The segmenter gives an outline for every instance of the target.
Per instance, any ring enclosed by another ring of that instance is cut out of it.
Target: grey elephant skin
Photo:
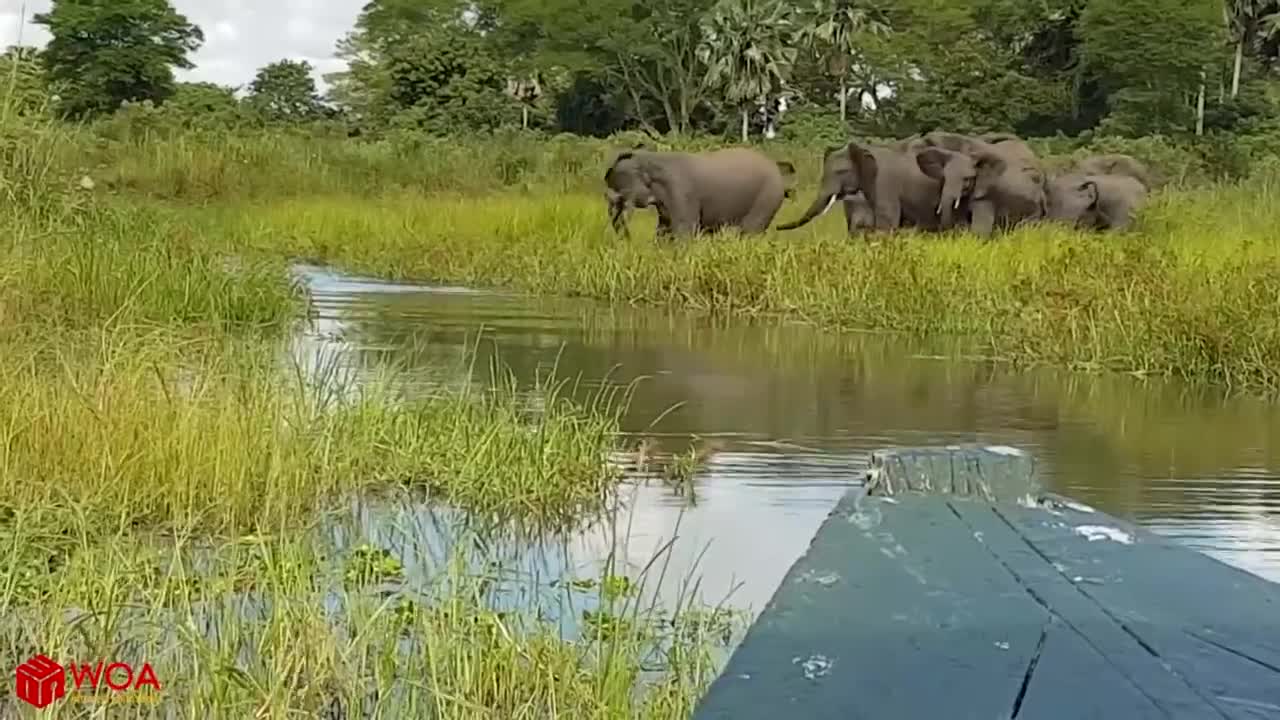
[[[1048,183],[1047,220],[1064,223],[1080,229],[1111,231],[1125,230],[1131,226],[1137,213],[1145,203],[1148,191],[1141,181],[1131,176],[1122,174],[1096,174],[1068,173],[1052,178]]]
[[[942,227],[947,228],[966,221],[972,231],[979,236],[989,237],[996,228],[1010,229],[1024,223],[1036,221],[1044,217],[1046,205],[1045,183],[1046,178],[1039,159],[1027,143],[1013,135],[998,132],[978,137],[938,131],[929,133],[913,144],[921,172],[943,183],[937,211]],[[949,215],[964,208],[955,219]]]
[[[789,230],[801,227],[827,212],[837,200],[843,202],[849,233],[862,226],[880,231],[891,231],[901,227],[915,227],[926,230],[939,230],[938,204],[943,183],[922,173],[907,142],[890,145],[865,145],[852,142],[846,145],[827,149],[824,156],[822,176],[817,196],[799,219],[776,226],[780,230]]]
[[[730,148],[702,153],[666,152],[638,148],[619,152],[605,173],[606,199],[613,228],[627,235],[626,213],[629,208],[655,208],[658,214],[657,236],[690,235],[733,227],[746,234],[756,234],[767,230],[786,196],[790,194],[784,175],[792,175],[795,169],[788,163],[775,161],[760,152],[747,148]]]
[[[1116,153],[1092,155],[1080,160],[1074,165],[1073,172],[1086,175],[1127,175],[1139,181],[1148,189],[1154,188],[1159,184],[1159,180],[1151,170],[1141,161],[1127,154]]]

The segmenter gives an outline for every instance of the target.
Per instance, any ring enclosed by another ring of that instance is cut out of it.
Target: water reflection
[[[1280,461],[1272,450],[1279,409],[1254,399],[1225,399],[1211,391],[1115,376],[1095,377],[1056,371],[1012,372],[991,363],[932,360],[948,348],[867,334],[834,335],[795,324],[727,322],[668,313],[446,288],[423,288],[349,278],[314,268],[300,268],[312,292],[312,328],[294,338],[290,351],[305,367],[327,364],[357,375],[394,363],[411,369],[422,390],[486,379],[494,356],[524,382],[552,372],[576,381],[576,393],[585,400],[602,388],[638,383],[623,424],[625,432],[650,434],[661,452],[681,452],[693,436],[714,438],[716,447],[694,481],[695,503],[657,482],[630,488],[619,534],[630,533],[618,560],[639,568],[676,534],[663,594],[679,592],[678,582],[696,570],[704,597],[714,603],[732,591],[732,604],[759,610],[841,494],[861,477],[869,451],[882,446],[977,442],[1018,446],[1035,453],[1048,487],[1139,523],[1252,572],[1280,582]],[[608,528],[598,528],[581,536],[558,540],[558,549],[534,548],[547,574],[592,574],[614,544]],[[371,507],[363,518],[365,532],[406,519],[382,517]]]

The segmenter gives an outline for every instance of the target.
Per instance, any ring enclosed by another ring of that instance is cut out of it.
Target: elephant
[[[1125,154],[1116,153],[1089,156],[1077,162],[1073,168],[1073,172],[1085,175],[1127,175],[1136,179],[1149,189],[1153,187],[1154,177],[1147,165],[1132,156]]]
[[[991,142],[954,133],[934,132],[927,134],[914,145],[917,163],[924,174],[943,183],[937,211],[944,229],[958,224],[950,213],[963,208],[969,226],[978,236],[989,237],[997,227],[1005,229],[1043,218],[1045,211],[1045,177],[1038,158],[1025,141],[1008,134],[987,135]]]
[[[747,235],[766,231],[789,192],[784,176],[794,175],[794,165],[785,161],[774,161],[758,151],[747,148],[729,148],[701,153],[654,151],[639,147],[619,152],[605,173],[605,196],[613,229],[629,236],[624,215],[629,207],[637,208],[654,207],[658,214],[657,236],[688,235],[735,227]]]
[[[938,228],[937,209],[942,183],[924,174],[917,165],[912,152],[904,147],[866,145],[852,142],[843,146],[827,148],[824,157],[822,177],[818,195],[799,219],[776,226],[781,231],[800,227],[827,212],[837,200],[843,200],[847,226],[851,234],[855,228],[868,226],[880,231],[891,231],[900,227]]]
[[[1048,183],[1046,218],[1051,221],[1068,223],[1078,228],[1094,230],[1123,230],[1129,227],[1146,200],[1147,188],[1141,181],[1127,174],[1087,174],[1072,172],[1053,177]]]

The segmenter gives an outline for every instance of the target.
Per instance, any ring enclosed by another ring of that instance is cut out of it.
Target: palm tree
[[[1280,28],[1280,4],[1275,0],[1224,0],[1224,15],[1234,43],[1234,59],[1232,75],[1231,98],[1238,95],[1241,77],[1243,57],[1247,48],[1251,48],[1260,40],[1264,40],[1275,35]]]
[[[1259,14],[1258,31],[1256,41],[1260,42],[1269,40],[1280,34],[1280,3],[1275,0],[1266,3]]]
[[[797,54],[792,42],[795,30],[794,11],[790,6],[776,0],[719,0],[702,24],[703,37],[697,49],[698,58],[708,67],[705,81],[707,85],[721,89],[726,100],[739,107],[741,114],[741,135],[744,143],[748,136],[750,104],[765,101],[781,89],[790,76]]]
[[[889,25],[881,19],[880,13],[874,8],[866,6],[865,0],[813,0],[812,4],[803,12],[805,20],[798,33],[798,38],[819,53],[828,72],[839,79],[840,91],[840,117],[843,124],[847,118],[848,74],[854,60],[860,57],[860,38],[866,35],[886,35],[890,30]]]

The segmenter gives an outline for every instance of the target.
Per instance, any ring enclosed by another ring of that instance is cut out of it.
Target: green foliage
[[[520,114],[518,102],[507,93],[508,77],[501,62],[476,38],[468,35],[448,37],[437,35],[425,35],[401,43],[387,51],[388,98],[399,110],[392,121],[396,127],[417,129],[439,135],[453,134],[463,129],[491,130],[518,122]]]
[[[1222,24],[1222,7],[1214,0],[1090,0],[1081,14],[1079,22],[1082,62],[1110,98],[1111,108],[1116,117],[1109,128],[1122,134],[1129,134],[1190,128],[1195,120],[1188,99],[1204,83],[1215,53],[1225,45]]]
[[[600,137],[624,129],[721,136],[739,123],[748,134],[758,104],[786,96],[805,112],[781,116],[779,129],[789,137],[802,137],[814,114],[829,112],[861,131],[895,138],[938,127],[961,132],[1001,130],[1034,137],[1089,132],[1120,136],[1269,132],[1266,121],[1280,106],[1268,99],[1266,68],[1280,55],[1280,5],[1274,0],[1231,0],[1223,9],[1216,0],[1044,0],[1032,4],[1015,0],[809,0],[800,4],[763,0],[607,0],[585,4],[565,0],[370,0],[336,50],[349,67],[328,76],[330,109],[320,104],[306,64],[283,61],[262,69],[247,103],[264,122],[301,126],[341,113],[329,131],[379,137],[414,132],[455,135],[514,126]],[[66,110],[84,114],[113,112],[123,98],[162,106],[172,93],[172,72],[201,41],[200,33],[162,0],[60,0],[41,19],[56,36],[46,60]],[[190,96],[183,101],[182,128],[234,127],[252,121],[221,102],[207,118],[194,118],[191,109],[215,99]],[[118,35],[128,39],[124,45],[105,42]]]
[[[42,63],[36,49],[25,46],[12,46],[0,55],[0,114],[29,115],[42,113],[48,109],[49,87]]]
[[[304,122],[316,119],[322,115],[322,108],[312,73],[313,69],[308,61],[294,61],[286,59],[269,64],[259,70],[251,84],[247,104],[264,119],[270,122]]]
[[[65,112],[73,116],[92,115],[111,112],[123,102],[148,100],[158,103],[169,97],[174,91],[173,68],[192,68],[187,56],[203,43],[203,33],[173,8],[167,0],[54,0],[51,11],[34,15],[34,22],[45,26],[53,37],[42,55],[51,79],[60,84],[61,104]]]
[[[795,15],[790,6],[774,0],[718,0],[702,27],[702,41],[697,48],[698,56],[707,66],[706,84],[720,89],[727,102],[740,107],[753,102],[760,102],[780,92],[788,79],[798,51],[788,43],[795,31]]]

